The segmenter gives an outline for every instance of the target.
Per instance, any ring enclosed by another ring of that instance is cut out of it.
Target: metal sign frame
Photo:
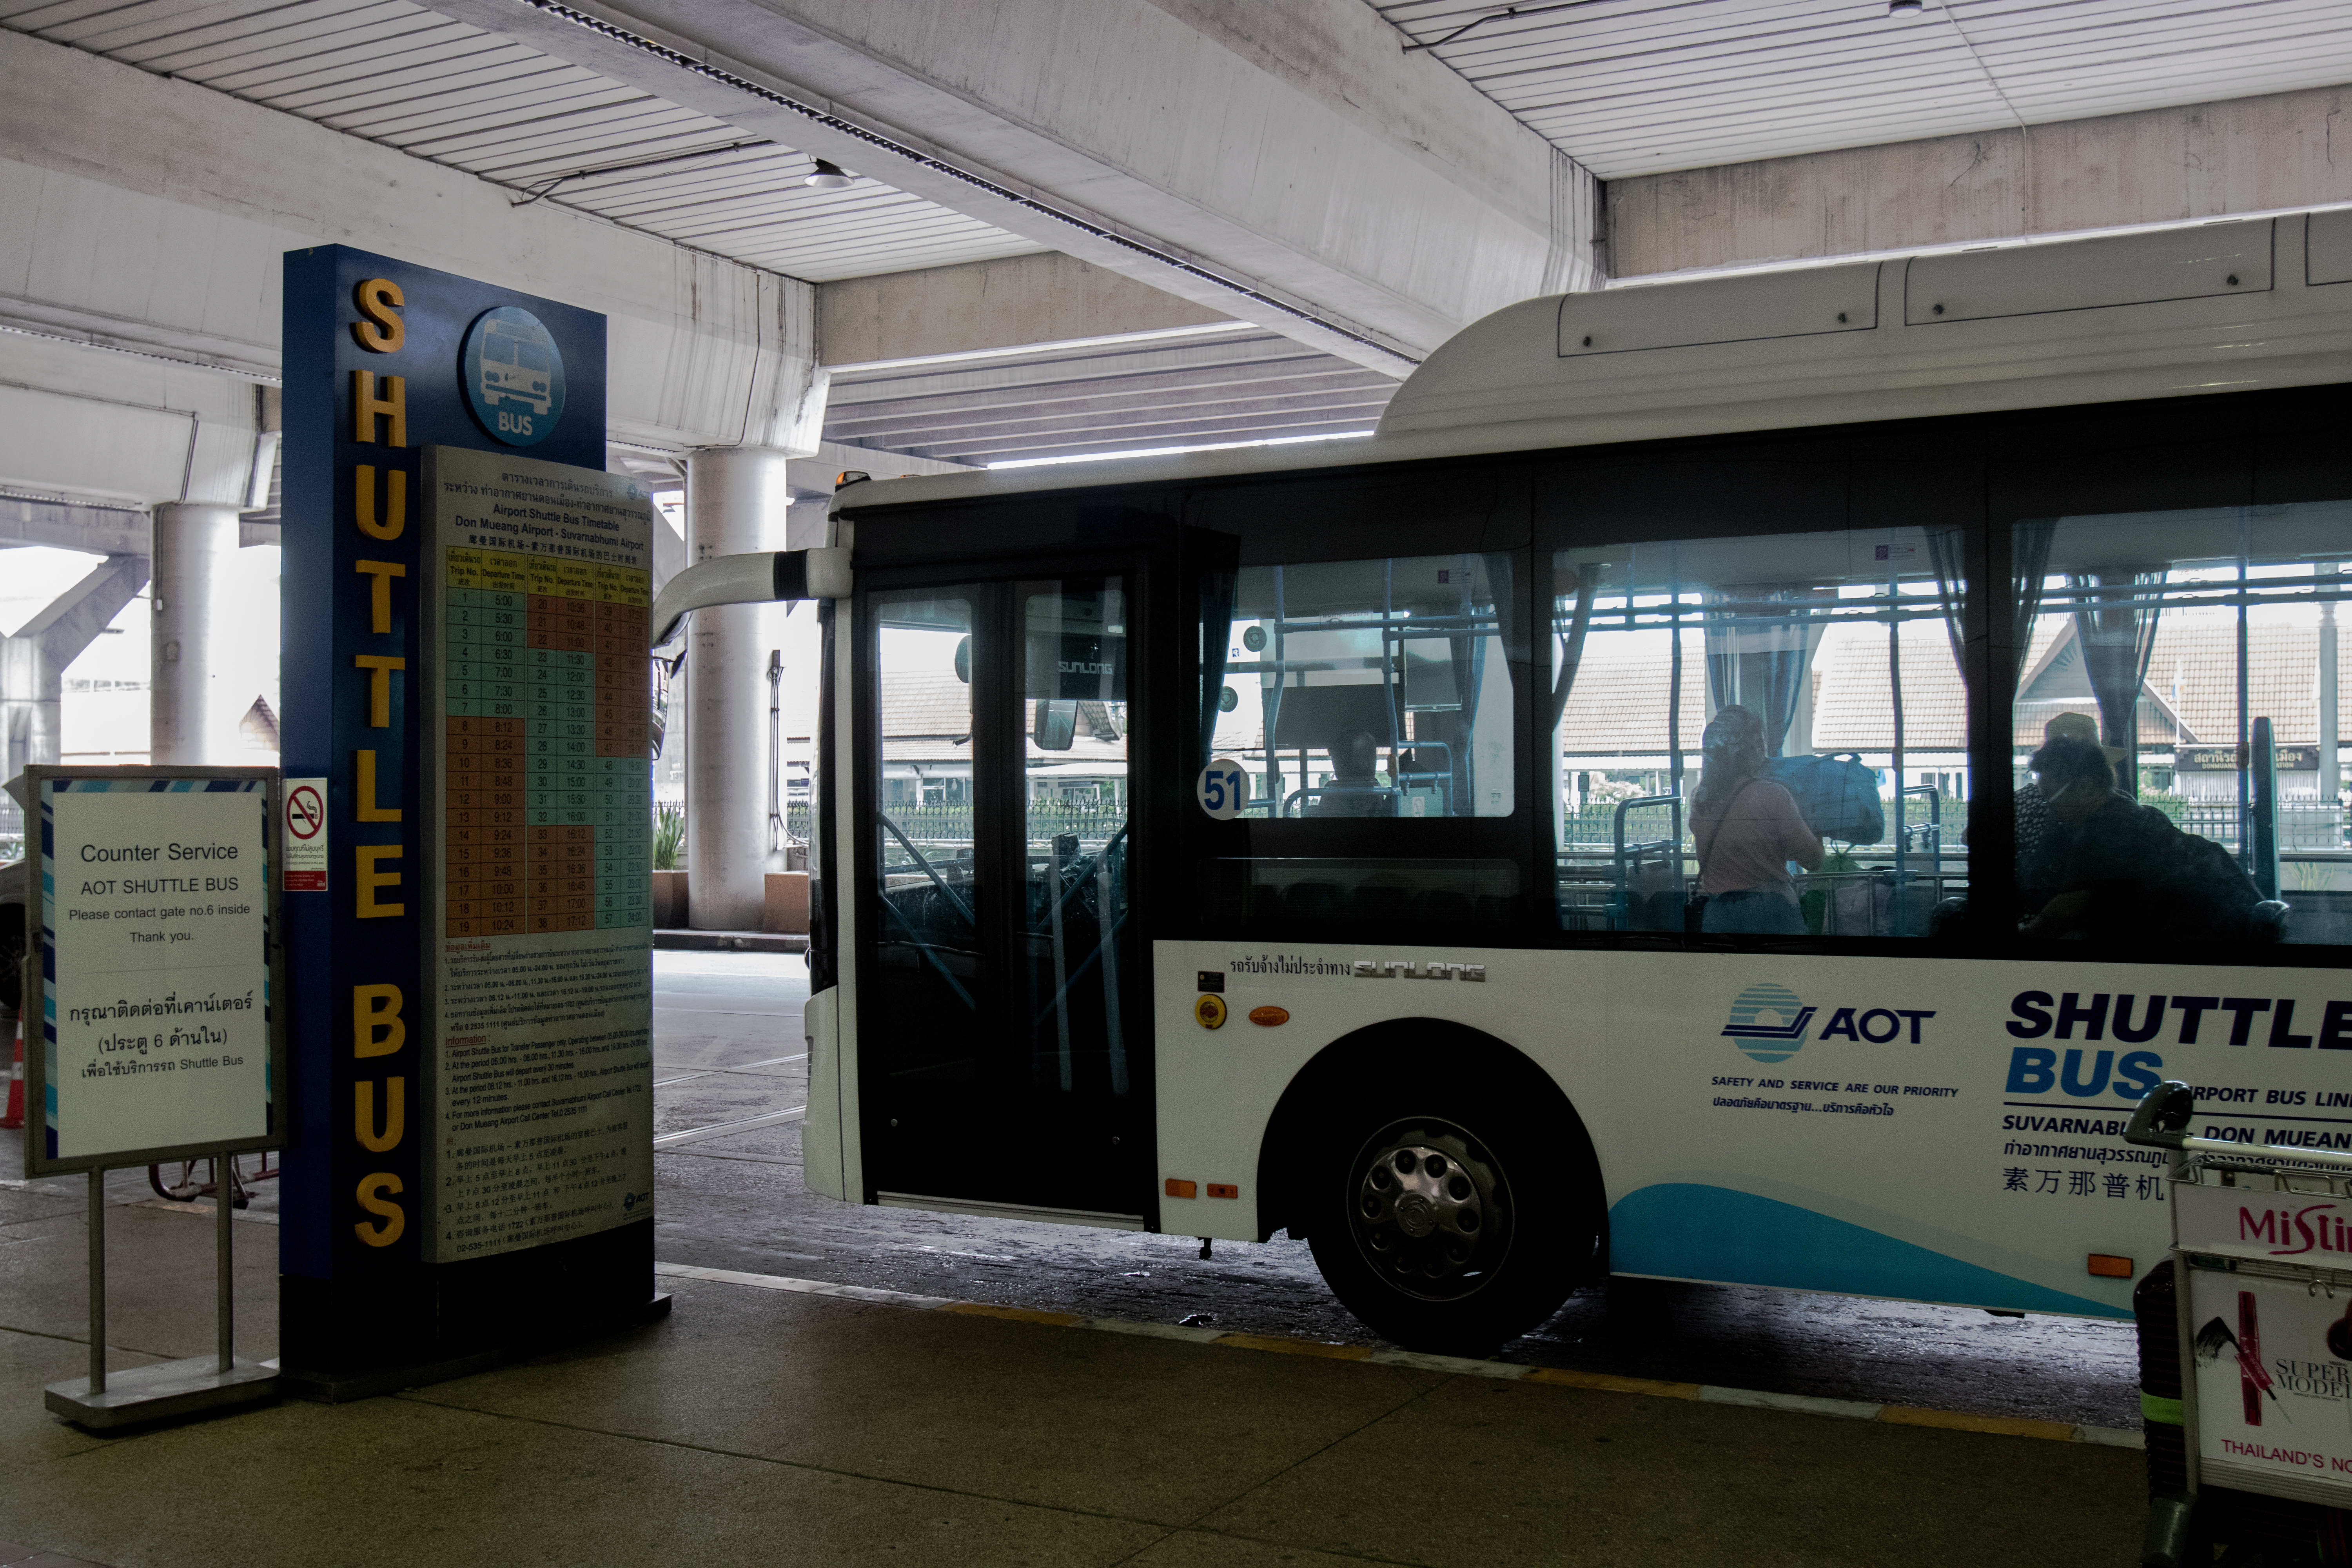
[[[278,868],[283,857],[278,840],[283,790],[278,769],[261,767],[150,766],[73,767],[40,763],[26,768],[25,794],[31,837],[24,867],[27,931],[22,1014],[27,1024],[26,1172],[28,1178],[284,1148],[288,1131],[288,1015]],[[88,778],[209,784],[214,781],[257,782],[264,816],[263,939],[267,978],[268,1102],[263,1135],[224,1141],[217,1140],[68,1156],[48,1156],[46,1120],[51,1043],[46,1019],[57,935],[47,925],[40,873],[39,833],[46,831],[54,786],[58,781]]]

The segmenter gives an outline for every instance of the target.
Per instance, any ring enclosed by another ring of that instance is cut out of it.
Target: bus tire
[[[1329,1119],[1330,1135],[1304,1177],[1309,1247],[1325,1279],[1344,1306],[1375,1332],[1407,1349],[1449,1354],[1483,1354],[1541,1324],[1556,1312],[1591,1266],[1595,1237],[1578,1165],[1559,1161],[1534,1115],[1498,1100],[1450,1104],[1451,1096],[1402,1093],[1378,1103],[1366,1100]]]

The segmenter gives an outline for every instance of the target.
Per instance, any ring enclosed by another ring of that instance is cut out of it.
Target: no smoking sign
[[[325,892],[328,889],[327,779],[323,778],[288,779],[283,796],[284,890],[288,892]]]

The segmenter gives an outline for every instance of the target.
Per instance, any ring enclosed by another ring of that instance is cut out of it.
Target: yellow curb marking
[[[1228,1333],[1210,1342],[1214,1344],[1246,1349],[1346,1361],[1362,1361],[1371,1354],[1370,1347],[1243,1333]]]
[[[1701,1385],[1695,1383],[1679,1383],[1626,1377],[1612,1374],[1558,1368],[1538,1367],[1524,1373],[1520,1381],[1681,1399],[1696,1399]]]
[[[2022,1417],[1980,1415],[1886,1405],[1877,1418],[1884,1423],[2066,1441],[2075,1440],[2076,1426],[2073,1424]]]
[[[2087,1435],[2096,1429],[2035,1418],[1970,1414],[1889,1405],[1882,1406],[1874,1418],[1881,1423],[2067,1442],[2105,1441]],[[827,1286],[814,1293],[909,1306],[923,1305],[933,1310],[1056,1327],[1085,1326],[1097,1321],[1087,1316],[959,1300],[937,1304],[901,1293]],[[1517,1374],[1517,1381],[1689,1400],[1698,1398],[1702,1385],[1560,1368],[1535,1367]],[[1349,1362],[1363,1362],[1375,1354],[1371,1347],[1233,1331],[1206,1342],[1231,1347]],[[742,1284],[765,1283],[769,1277],[656,1264],[656,1273]],[[775,1280],[774,1285],[805,1289],[817,1282]],[[1757,1407],[1787,1409],[1760,1399]]]
[[[949,1303],[935,1309],[940,1311],[1062,1327],[1075,1326],[1088,1321],[1081,1315],[961,1301]]]

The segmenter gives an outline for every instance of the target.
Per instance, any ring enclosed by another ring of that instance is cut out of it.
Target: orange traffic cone
[[[24,1041],[22,1021],[19,1016],[15,1034],[14,1058],[9,1079],[5,1115],[0,1115],[0,1130],[16,1130],[24,1126]]]

